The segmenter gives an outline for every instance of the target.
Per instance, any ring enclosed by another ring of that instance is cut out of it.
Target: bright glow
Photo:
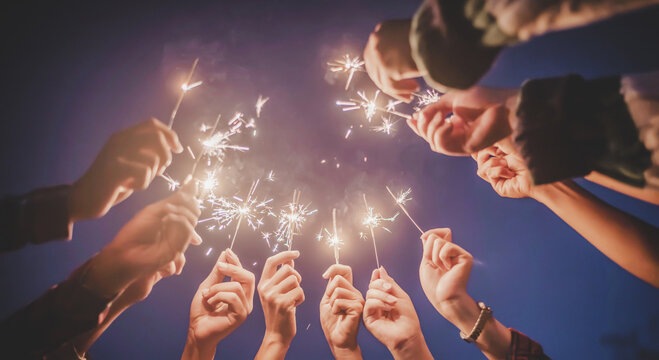
[[[352,58],[349,54],[345,54],[342,59],[335,60],[327,63],[331,72],[340,72],[347,73],[348,75],[345,87],[346,91],[347,90],[354,76],[354,73],[358,71],[364,71],[364,61],[357,57]]]

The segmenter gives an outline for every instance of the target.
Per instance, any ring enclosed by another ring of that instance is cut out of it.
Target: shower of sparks
[[[266,178],[266,180],[272,182],[276,181],[276,179],[275,175],[274,170],[271,170],[268,174]]]
[[[333,61],[327,63],[331,72],[342,72],[348,74],[345,90],[348,90],[350,84],[354,76],[355,72],[360,71],[364,71],[364,61],[357,57],[351,58],[350,54],[345,54],[343,58]]]
[[[341,248],[344,243],[343,242],[338,235],[336,217],[336,211],[335,207],[332,211],[333,225],[333,232],[330,232],[328,229],[324,228],[321,229],[317,236],[317,240],[320,241],[325,240],[330,248],[333,248],[335,261],[336,264],[339,264],[339,252]]]
[[[174,191],[180,187],[180,183],[172,178],[172,177],[166,174],[163,174],[159,176],[164,179],[167,183],[168,184],[168,188],[170,191]]]
[[[382,124],[377,126],[375,126],[371,127],[372,131],[384,133],[388,135],[392,135],[391,134],[394,129],[394,126],[396,122],[397,121],[392,121],[390,117],[384,118],[386,117],[382,117]]]
[[[209,253],[211,253],[213,249],[212,248],[208,248],[208,249],[205,255],[207,256],[211,254]]]
[[[259,184],[259,180],[255,180],[252,184],[247,196],[243,198],[236,196],[229,198],[220,197],[207,200],[212,204],[212,217],[199,221],[202,222],[213,220],[217,221],[217,225],[214,229],[223,230],[236,221],[235,231],[232,238],[230,249],[233,247],[238,231],[243,220],[254,230],[260,227],[263,223],[263,216],[269,212],[271,208],[269,204],[273,199],[257,200],[254,194]]]
[[[263,106],[268,102],[270,98],[268,97],[263,98],[262,95],[259,95],[259,96],[256,103],[256,110],[257,118],[260,118],[260,116]]]
[[[417,107],[415,107],[415,110],[419,110],[425,106],[435,103],[440,99],[441,95],[436,91],[432,89],[427,89],[425,93],[420,94],[415,94],[416,97],[417,95]]]
[[[214,191],[219,183],[216,177],[216,170],[210,170],[212,171],[207,171],[207,175],[205,179],[199,182],[199,188],[203,195],[204,193],[203,199],[207,194],[211,198],[215,198]]]
[[[279,223],[278,227],[275,233],[278,242],[285,243],[290,251],[292,248],[293,237],[300,234],[300,229],[305,222],[307,217],[316,213],[317,209],[309,210],[311,203],[304,205],[299,203],[300,194],[300,190],[295,190],[293,196],[293,201],[285,206],[280,212],[278,217]]]
[[[171,114],[168,126],[170,128],[172,128],[176,115],[181,104],[184,96],[189,90],[202,84],[199,82],[189,85],[195,70],[199,61],[199,58],[196,58],[193,63],[187,77],[185,82],[182,84],[181,89],[174,108]]]
[[[374,248],[374,251],[376,260],[377,268],[380,268],[380,266],[376,243],[374,233],[374,229],[381,228],[387,232],[391,232],[389,229],[382,225],[383,222],[393,222],[399,214],[397,213],[393,216],[389,218],[383,217],[380,213],[376,213],[374,209],[368,205],[365,194],[363,194],[363,199],[366,210],[366,215],[362,223],[369,229]],[[359,234],[363,239],[367,236],[364,234]]]
[[[411,194],[411,188],[408,188],[407,190],[399,192],[398,195],[394,195],[394,194],[388,186],[385,186],[388,192],[397,204],[406,215],[409,219],[419,231],[423,234],[424,232],[415,221],[411,216],[403,204],[413,199],[408,196]]]
[[[371,99],[367,97],[364,91],[358,91],[358,95],[361,99],[351,99],[347,101],[336,101],[336,106],[341,106],[343,112],[363,109],[364,111],[366,120],[370,123],[373,117],[379,111],[395,115],[407,119],[411,119],[410,115],[399,112],[392,108],[391,103],[387,106],[390,108],[385,108],[377,106],[377,99],[381,91],[377,90],[373,98]]]
[[[271,245],[270,239],[272,234],[269,232],[261,232],[263,240],[265,240],[269,248],[273,247]]]
[[[190,148],[188,147],[192,156],[195,161],[192,167],[189,175],[193,178],[195,177],[197,167],[204,156],[207,155],[207,149],[203,146],[201,151],[201,152],[197,158],[196,159]],[[221,118],[221,114],[218,114],[218,115],[214,124],[210,132],[210,137],[211,139],[214,135],[216,131],[219,124]],[[208,162],[210,166],[210,156]],[[205,129],[204,132],[206,131]],[[202,144],[203,145],[203,141]]]

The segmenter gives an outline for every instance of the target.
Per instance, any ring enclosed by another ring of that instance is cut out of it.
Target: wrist
[[[105,248],[91,260],[90,267],[85,280],[85,285],[91,289],[99,295],[110,298],[118,295],[127,288],[134,278],[117,259],[121,258],[111,250]]]
[[[447,300],[441,301],[436,308],[441,315],[455,326],[461,331],[468,333],[476,322],[480,313],[480,310],[477,303],[465,292]]]
[[[566,180],[543,185],[537,186],[532,187],[529,197],[530,197],[543,204],[549,206],[553,203],[560,199],[560,197],[568,192],[575,184],[572,180]]]
[[[417,333],[402,341],[388,348],[395,360],[403,360],[412,359],[416,360],[423,359],[433,359],[432,355],[429,350],[425,341],[423,334],[419,327]]]
[[[330,345],[330,350],[331,348],[332,353],[336,359],[363,359],[360,347],[356,345],[352,347],[341,347]]]
[[[189,329],[184,350],[182,356],[182,360],[192,360],[213,359],[215,354],[217,344],[212,344],[206,341],[202,341],[195,336],[193,330]]]
[[[279,334],[266,331],[260,347],[256,356],[255,355],[255,360],[261,360],[284,359],[290,345],[290,341],[286,341],[286,339]]]

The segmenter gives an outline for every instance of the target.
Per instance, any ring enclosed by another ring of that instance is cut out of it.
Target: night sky
[[[338,0],[332,1],[217,1],[213,3],[164,1],[126,5],[91,1],[76,3],[1,5],[0,25],[3,41],[1,58],[0,195],[24,193],[39,187],[73,182],[83,174],[109,135],[151,115],[166,121],[176,98],[176,89],[194,57],[201,57],[198,78],[206,83],[187,95],[174,127],[185,145],[194,145],[201,122],[210,123],[219,111],[228,118],[236,111],[251,112],[259,93],[271,98],[264,108],[257,136],[242,139],[251,151],[227,156],[227,176],[217,193],[228,195],[246,191],[252,180],[274,169],[278,181],[264,187],[275,199],[277,207],[288,201],[294,188],[302,189],[302,197],[320,211],[307,223],[294,245],[302,254],[296,264],[307,299],[297,310],[298,333],[287,356],[292,359],[331,358],[319,321],[318,305],[326,284],[321,275],[333,261],[331,250],[314,240],[317,230],[331,218],[330,209],[337,206],[348,244],[341,261],[353,267],[356,287],[365,293],[375,261],[371,243],[359,239],[362,191],[383,214],[396,212],[383,186],[414,188],[408,208],[422,228],[452,227],[454,240],[477,258],[468,288],[472,298],[486,302],[504,325],[520,330],[542,344],[547,354],[556,359],[631,359],[643,354],[659,354],[659,291],[618,267],[540,204],[532,200],[502,199],[475,174],[476,165],[471,158],[452,158],[434,153],[400,121],[393,138],[359,129],[346,141],[343,137],[348,126],[359,122],[362,113],[343,113],[333,102],[346,97],[343,79],[329,75],[325,63],[347,52],[360,54],[371,30],[380,20],[411,17],[419,2]],[[505,51],[482,83],[516,88],[526,78],[576,73],[589,77],[659,69],[657,42],[659,7],[580,29],[548,35]],[[126,311],[90,350],[95,359],[174,359],[180,357],[186,337],[190,302],[199,283],[211,269],[220,250],[229,245],[228,232],[210,232],[199,226],[205,244],[189,248],[184,273],[161,281],[146,300]],[[29,247],[0,256],[0,317],[4,318],[57,283],[112,239],[121,226],[144,206],[168,195],[167,185],[157,178],[148,190],[135,194],[100,220],[76,223],[73,242]],[[377,234],[380,261],[413,299],[429,347],[436,359],[481,359],[478,349],[461,341],[456,328],[438,315],[425,297],[417,278],[421,247],[417,230],[402,216],[386,231]],[[257,352],[265,326],[257,294],[253,311],[245,323],[218,346],[217,359],[248,359]],[[613,205],[659,227],[659,208],[580,180],[591,191]],[[244,264],[259,277],[264,260],[271,252],[259,234],[242,228],[234,248]],[[388,352],[362,325],[358,339],[365,359],[391,358]],[[178,155],[168,173],[179,179],[191,165],[187,155]],[[375,89],[365,74],[358,74],[353,87],[372,93]]]

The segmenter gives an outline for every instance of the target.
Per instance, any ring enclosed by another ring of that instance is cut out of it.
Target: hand
[[[478,165],[477,175],[487,181],[498,194],[503,197],[514,198],[520,198],[532,196],[533,188],[532,181],[530,173],[521,157],[515,150],[510,139],[504,139],[493,146],[480,151],[472,156],[476,161]]]
[[[107,245],[93,260],[90,270],[89,281],[99,288],[99,292],[108,295],[112,295],[124,290],[133,281],[143,276],[151,274],[184,253],[190,241],[196,245],[201,244],[201,238],[194,230],[200,211],[198,202],[189,192],[188,186],[175,194],[161,201],[148,206],[141,211],[121,229],[112,242]]]
[[[364,305],[364,299],[362,295],[352,284],[353,278],[350,266],[336,264],[331,266],[323,275],[323,279],[329,279],[328,285],[320,303],[320,316],[321,326],[335,358],[345,359],[350,357],[361,359],[361,352],[357,342],[357,335]]]
[[[156,119],[151,118],[132,127],[121,131],[111,136],[87,172],[77,181],[73,185],[69,202],[69,207],[71,222],[86,219],[97,218],[106,214],[111,207],[121,202],[131,195],[133,191],[146,189],[154,178],[168,167],[172,158],[171,152],[180,153],[183,149],[175,132]]]
[[[516,121],[515,112],[517,90],[493,89],[476,86],[464,91],[451,91],[442,96],[439,101],[429,105],[412,116],[407,122],[411,129],[430,144],[431,150],[448,155],[469,155],[490,146],[496,142],[510,135]]]
[[[190,322],[188,340],[183,358],[196,358],[191,354],[198,354],[198,358],[212,359],[218,343],[232,332],[244,322],[253,309],[253,300],[255,285],[255,279],[254,274],[243,268],[236,254],[229,249],[220,254],[218,261],[209,275],[200,285],[192,301],[190,312]],[[225,276],[231,279],[227,282],[222,282]]]
[[[366,298],[363,315],[364,325],[375,337],[387,347],[396,359],[413,359],[432,358],[425,342],[420,326],[419,320],[410,298],[388,274],[385,269],[382,267],[373,271]]]
[[[383,92],[397,99],[409,102],[413,99],[411,94],[419,90],[419,84],[413,79],[421,76],[412,57],[409,40],[411,21],[407,20],[390,20],[377,25],[374,31],[370,36],[364,51],[365,68],[370,77]]]
[[[299,257],[299,251],[284,251],[268,258],[264,266],[262,275],[257,288],[264,313],[266,329],[262,345],[256,358],[283,358],[292,340],[296,334],[296,307],[302,303],[305,298],[303,290],[300,286],[301,276],[294,268],[293,260]],[[277,269],[280,264],[281,268]]]

